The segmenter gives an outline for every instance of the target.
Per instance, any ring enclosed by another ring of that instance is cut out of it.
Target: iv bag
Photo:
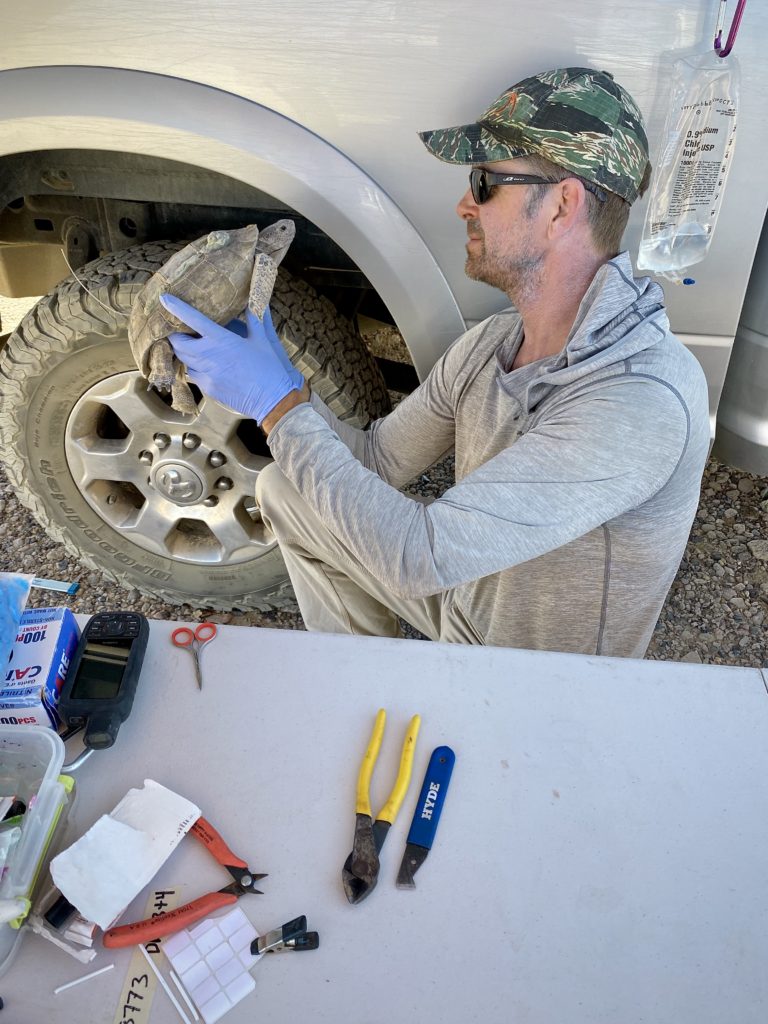
[[[706,54],[683,58],[675,62],[671,88],[671,102],[665,125],[662,151],[654,177],[636,266],[679,284],[686,276],[682,271],[704,259],[710,247],[734,152],[740,74],[737,61],[732,56],[724,60],[711,51]]]

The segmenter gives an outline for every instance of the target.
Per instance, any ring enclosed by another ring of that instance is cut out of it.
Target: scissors
[[[200,665],[200,653],[203,647],[212,641],[217,636],[217,626],[213,623],[206,622],[200,624],[193,630],[187,627],[181,627],[174,630],[171,635],[172,642],[176,647],[189,650],[193,655],[195,663],[195,670],[198,687],[202,690],[202,679]]]

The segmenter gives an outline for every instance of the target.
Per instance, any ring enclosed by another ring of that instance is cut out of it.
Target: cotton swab
[[[183,999],[194,1016],[195,1021],[199,1021],[200,1017],[180,979],[173,969],[169,968],[170,976]]]
[[[114,968],[114,963],[111,963],[102,968],[60,986],[54,989],[54,994],[58,994],[65,990],[91,979],[108,971]]]
[[[174,995],[165,979],[155,964],[144,945],[137,946],[147,961],[151,969],[182,1019],[187,1024],[192,1024]]]

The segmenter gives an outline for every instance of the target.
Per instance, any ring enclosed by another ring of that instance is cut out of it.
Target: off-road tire
[[[127,340],[127,316],[140,289],[181,245],[171,242],[146,244],[111,254],[90,263],[61,283],[29,312],[0,353],[0,459],[17,496],[49,534],[86,565],[98,570],[109,580],[172,604],[188,603],[220,609],[266,609],[280,605],[286,586],[286,571],[276,545],[236,565],[199,565],[157,555],[131,542],[96,513],[83,496],[67,462],[64,438],[68,416],[80,397],[101,380],[136,369]],[[281,268],[271,304],[275,325],[290,356],[314,389],[341,418],[360,425],[388,411],[389,399],[382,376],[359,335],[325,298]]]

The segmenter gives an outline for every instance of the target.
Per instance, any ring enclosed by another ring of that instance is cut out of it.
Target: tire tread
[[[79,546],[75,535],[56,521],[35,489],[24,442],[27,407],[38,382],[52,362],[62,362],[70,352],[84,346],[88,336],[116,337],[123,332],[133,301],[148,279],[182,246],[178,242],[157,242],[109,254],[91,262],[63,281],[28,312],[0,353],[0,459],[18,498],[52,538],[86,566],[100,572],[107,580],[172,604],[199,601],[219,610],[238,608],[264,611],[292,604],[290,584],[285,580],[222,600],[207,594],[180,594],[155,582],[106,565]],[[378,367],[352,325],[306,283],[280,268],[272,302],[275,323],[292,361],[299,367],[315,390],[341,418],[361,426],[390,410],[389,397]]]

